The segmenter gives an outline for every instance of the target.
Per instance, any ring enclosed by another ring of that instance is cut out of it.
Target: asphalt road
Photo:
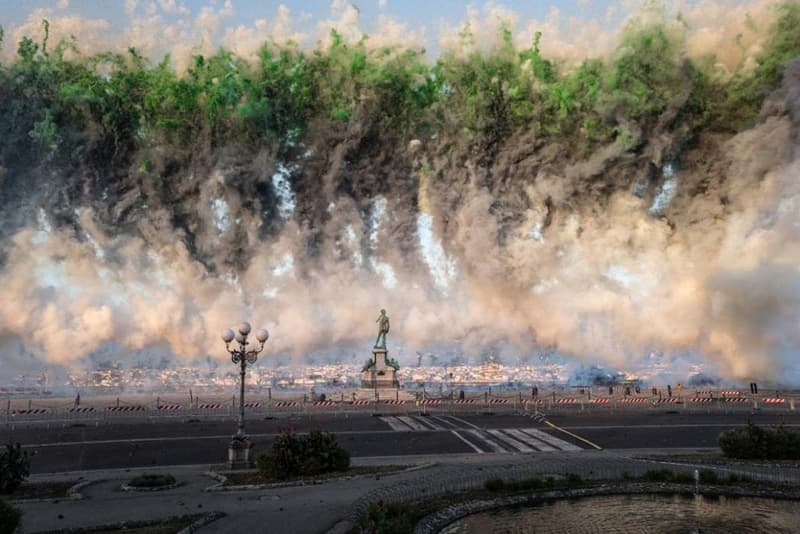
[[[422,416],[418,414],[374,416],[368,414],[342,415],[304,415],[289,419],[247,420],[247,430],[257,451],[267,451],[277,433],[290,427],[297,432],[306,432],[315,428],[336,433],[339,441],[354,457],[467,453],[537,454],[555,450],[589,449],[594,445],[610,449],[635,448],[696,448],[716,446],[718,433],[723,430],[745,425],[749,419],[759,424],[777,424],[800,425],[800,414],[733,415],[729,414],[671,414],[662,412],[635,414],[581,414],[554,416],[549,419],[557,428],[520,414]],[[227,445],[236,427],[234,420],[208,421],[177,418],[171,421],[60,424],[0,426],[0,440],[19,442],[36,453],[31,468],[35,473],[111,468],[224,463],[227,452]]]

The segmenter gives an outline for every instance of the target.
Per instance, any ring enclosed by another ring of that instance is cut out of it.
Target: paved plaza
[[[372,502],[404,501],[437,496],[482,487],[484,481],[493,478],[514,479],[537,475],[563,475],[576,472],[585,478],[612,478],[627,473],[635,475],[664,464],[640,458],[667,451],[634,449],[626,451],[545,452],[507,455],[501,454],[463,454],[426,457],[378,457],[355,459],[354,465],[414,465],[418,469],[387,475],[367,475],[317,484],[230,491],[207,491],[218,483],[205,473],[216,466],[181,466],[168,469],[183,485],[170,490],[155,492],[123,492],[119,486],[140,472],[153,470],[120,469],[72,473],[34,475],[30,481],[71,480],[81,477],[92,482],[82,489],[83,499],[18,504],[24,513],[24,528],[27,533],[210,512],[224,512],[226,516],[201,528],[200,533],[264,532],[266,524],[273,533],[321,533],[343,529]],[[751,468],[726,469],[764,479],[800,481],[800,469]],[[672,468],[692,470],[692,466],[680,464]]]

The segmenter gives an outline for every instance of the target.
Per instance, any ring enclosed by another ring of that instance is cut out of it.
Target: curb
[[[227,515],[223,512],[212,512],[195,522],[181,530],[176,534],[191,534],[195,532],[205,526]]]
[[[67,490],[67,494],[70,499],[78,500],[85,499],[85,494],[78,492],[83,488],[95,483],[103,482],[103,480],[87,480],[78,483],[71,487]]]
[[[131,486],[127,484],[123,484],[119,487],[122,491],[131,492],[150,492],[163,491],[177,488],[183,484],[182,482],[176,482],[169,485],[154,487],[141,487]]]
[[[657,494],[695,494],[695,485],[667,483],[637,483],[624,487],[613,484],[605,484],[590,488],[563,489],[507,496],[500,496],[492,499],[474,500],[454,504],[425,517],[414,527],[414,534],[435,534],[456,521],[473,514],[521,505],[529,505],[551,500],[558,500],[597,496]],[[800,500],[796,493],[791,494],[777,490],[753,489],[739,487],[705,486],[700,489],[697,495],[718,496],[728,495],[732,496]]]
[[[8,499],[9,502],[16,504],[49,503],[70,500],[81,500],[87,497],[78,491],[92,484],[104,482],[104,480],[97,479],[99,480],[87,480],[81,481],[68,488],[66,497],[39,498],[23,499]]]
[[[244,485],[230,486],[223,486],[227,480],[226,476],[220,473],[210,471],[204,472],[205,475],[218,481],[218,483],[203,489],[204,492],[248,491],[280,488],[289,487],[319,485],[331,482],[336,482],[366,478],[376,476],[381,477],[407,473],[431,467],[436,463],[426,463],[411,466],[407,468],[391,471],[350,475],[321,479],[310,479],[298,481],[276,482],[277,483]]]

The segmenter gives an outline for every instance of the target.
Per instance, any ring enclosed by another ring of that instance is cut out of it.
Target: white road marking
[[[493,452],[498,453],[508,453],[509,451],[504,448],[496,442],[485,435],[480,432],[482,431],[469,429],[464,432],[466,432],[485,443],[491,448]]]
[[[479,454],[483,454],[485,452],[479,448],[471,442],[460,435],[457,431],[453,430],[451,430],[452,435],[453,434],[457,437],[462,441],[468,445]]]
[[[552,452],[556,450],[555,448],[544,442],[524,433],[517,429],[507,429],[504,431],[517,439],[527,444],[537,450],[544,452]]]
[[[416,431],[427,431],[431,429],[408,416],[397,416],[397,420],[398,419],[409,426]]]
[[[517,450],[521,452],[533,452],[533,449],[524,443],[523,443],[504,433],[499,430],[487,430],[487,432],[503,442],[513,447]]]
[[[414,418],[421,423],[427,425],[434,430],[446,430],[441,426],[433,421],[431,417],[426,417],[414,416]]]
[[[480,430],[480,427],[477,426],[467,421],[455,416],[449,415],[444,416],[454,420],[455,420],[472,428]]]
[[[433,419],[434,418],[440,422],[452,428],[460,428],[452,422],[447,420],[443,417],[439,416],[433,416]]]
[[[404,424],[397,418],[393,416],[385,416],[379,418],[389,425],[393,430],[403,432],[411,431],[413,429],[409,426]]]
[[[555,437],[540,430],[533,428],[524,428],[520,431],[533,436],[561,450],[568,451],[579,451],[584,450],[578,446]]]

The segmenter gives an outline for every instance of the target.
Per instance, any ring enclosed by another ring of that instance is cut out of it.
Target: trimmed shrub
[[[283,432],[276,437],[270,453],[259,455],[255,461],[259,472],[266,478],[284,479],[296,476],[311,475],[347,470],[350,465],[350,456],[348,451],[339,445],[334,434],[313,429],[308,436],[299,436],[292,432]]]
[[[646,481],[651,482],[668,482],[672,480],[672,471],[665,469],[652,469],[654,470],[649,470],[644,473],[641,478]]]
[[[544,481],[538,478],[526,478],[509,484],[509,487],[515,490],[537,490],[543,488],[545,485]]]
[[[0,500],[0,534],[12,534],[20,526],[22,513],[16,508],[4,501]]]
[[[582,485],[584,482],[581,476],[577,474],[573,473],[569,473],[566,477],[566,483],[568,487],[574,487]]]
[[[366,532],[370,532],[378,534],[406,534],[414,531],[414,527],[419,519],[415,513],[415,508],[413,505],[393,503],[385,504],[381,500],[380,502],[371,504],[368,509],[365,523]]]
[[[30,474],[30,455],[27,451],[23,451],[20,444],[13,445],[10,443],[6,445],[6,450],[0,453],[0,494],[9,494],[14,492]]]
[[[747,483],[753,482],[753,480],[750,476],[744,475],[730,474],[724,482],[728,484]]]
[[[134,478],[127,484],[132,487],[143,488],[151,488],[167,486],[177,483],[173,475],[169,474],[144,474]]]
[[[718,484],[721,482],[720,478],[716,472],[712,470],[706,469],[701,469],[699,472],[699,482],[703,484]]]
[[[669,469],[655,469],[653,470],[649,470],[642,475],[642,480],[649,482],[661,482],[684,483],[692,483],[694,480],[691,474],[686,472],[676,472]]]
[[[729,430],[721,433],[718,438],[718,443],[725,457],[743,459],[800,459],[800,432],[781,426],[770,428],[762,428],[750,422],[746,428]]]
[[[501,491],[505,488],[505,484],[504,480],[500,479],[490,479],[485,481],[484,488],[489,491]]]

